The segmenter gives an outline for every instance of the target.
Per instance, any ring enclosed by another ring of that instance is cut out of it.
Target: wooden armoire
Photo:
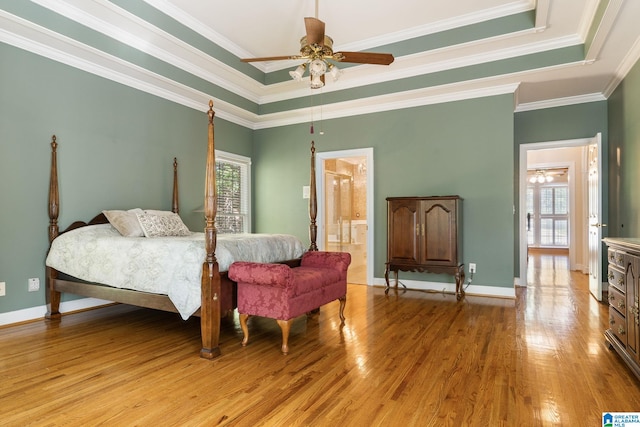
[[[387,238],[387,260],[385,273],[386,293],[390,289],[389,271],[395,272],[395,287],[398,288],[398,271],[441,273],[454,275],[456,283],[456,298],[461,299],[463,295],[464,267],[462,263],[462,248],[461,217],[462,199],[458,196],[436,196],[432,197],[388,197]]]

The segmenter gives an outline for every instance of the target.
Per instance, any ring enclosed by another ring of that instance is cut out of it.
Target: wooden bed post
[[[220,354],[219,344],[220,324],[220,296],[221,282],[218,263],[215,256],[215,252],[217,241],[217,231],[215,225],[215,219],[217,211],[217,199],[215,165],[214,118],[213,101],[209,101],[208,120],[208,142],[205,179],[205,193],[204,202],[205,224],[204,232],[205,240],[206,259],[203,265],[201,287],[201,325],[202,347],[200,356],[207,359],[212,359]]]
[[[318,251],[317,243],[317,226],[316,222],[317,214],[317,195],[316,184],[315,161],[315,147],[313,139],[311,142],[311,154],[310,177],[310,199],[309,204],[310,226],[310,238],[311,244],[309,250],[312,251]]]
[[[173,172],[173,182],[172,205],[172,212],[179,214],[179,205],[178,182],[177,169],[178,165],[176,156],[174,157],[173,166],[174,171]]]
[[[58,236],[59,232],[58,220],[59,212],[59,195],[57,165],[57,138],[53,134],[51,144],[51,154],[50,177],[48,201],[49,229],[49,245]],[[47,311],[44,318],[55,320],[59,320],[61,316],[59,309],[61,294],[53,289],[53,282],[57,276],[56,270],[46,266],[46,301]]]

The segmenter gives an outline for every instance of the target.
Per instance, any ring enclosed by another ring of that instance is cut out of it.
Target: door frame
[[[366,211],[367,223],[366,268],[367,284],[372,287],[373,283],[373,273],[374,247],[374,202],[374,188],[373,179],[374,175],[373,148],[354,149],[326,152],[316,152],[316,166],[317,204],[317,236],[324,236],[325,231],[324,228],[325,192],[324,177],[325,170],[324,165],[324,160],[354,157],[365,157],[367,162],[366,175]],[[324,250],[324,238],[319,238],[317,243],[320,250]]]
[[[527,239],[525,223],[526,211],[527,170],[527,155],[528,151],[544,149],[562,148],[592,145],[601,139],[598,134],[593,137],[568,140],[564,140],[532,143],[521,144],[519,147],[519,207],[520,217],[518,234],[519,236],[519,278],[515,283],[520,286],[527,286]],[[602,161],[600,161],[599,168],[599,185],[602,189]],[[586,206],[582,206],[580,210],[586,212]],[[602,203],[601,199],[598,203]],[[599,273],[601,277],[601,270]]]

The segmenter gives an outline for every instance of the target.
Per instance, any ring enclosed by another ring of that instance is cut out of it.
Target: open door
[[[602,198],[600,182],[601,158],[601,136],[599,133],[594,139],[594,144],[589,145],[587,154],[588,168],[588,207],[589,227],[588,234],[589,286],[590,292],[598,301],[602,301],[602,227],[607,225],[602,223]]]
[[[583,151],[579,158],[579,162],[582,166],[574,168],[582,171],[580,182],[583,186],[581,201],[576,204],[572,203],[570,210],[576,221],[580,223],[570,235],[570,256],[580,253],[579,261],[575,265],[576,269],[590,274],[590,290],[596,299],[601,300],[603,288],[602,277],[602,222],[602,158],[602,151],[601,134],[597,135],[591,138],[520,144],[519,197],[519,211],[521,215],[519,231],[519,253],[520,277],[516,277],[516,285],[527,286],[528,261],[527,252],[528,237],[527,222],[527,190],[528,182],[527,171],[530,157],[536,150],[552,150],[573,147],[582,147]],[[572,180],[570,167],[570,183]],[[580,236],[579,241],[573,241]]]

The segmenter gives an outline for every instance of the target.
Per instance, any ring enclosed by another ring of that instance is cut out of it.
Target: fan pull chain
[[[311,102],[311,109],[310,107],[311,117],[310,134],[314,135],[314,117],[313,106],[314,108],[313,99],[313,93],[310,98]]]

